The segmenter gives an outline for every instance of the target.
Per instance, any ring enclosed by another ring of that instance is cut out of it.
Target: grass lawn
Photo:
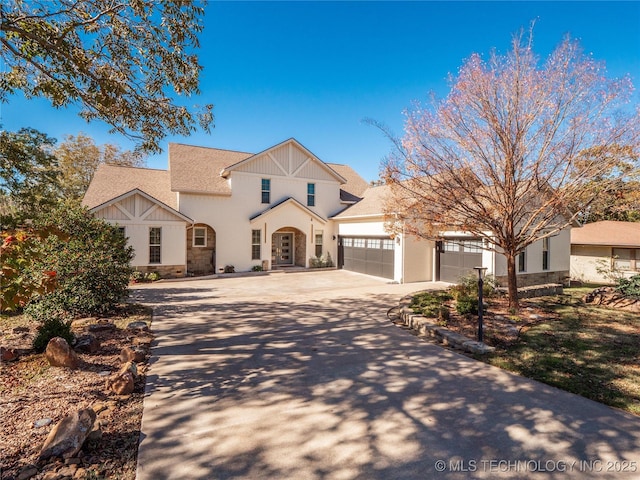
[[[559,318],[540,322],[525,330],[518,341],[489,355],[479,356],[478,359],[499,367],[635,414],[640,416],[640,314],[583,304],[581,298],[591,288],[567,288],[562,296],[540,298],[531,300],[546,310],[556,312]]]

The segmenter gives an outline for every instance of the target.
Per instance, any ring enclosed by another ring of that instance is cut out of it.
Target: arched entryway
[[[188,228],[187,233],[187,271],[189,275],[207,275],[215,273],[216,259],[216,237],[215,230],[206,224],[196,224],[192,227]]]
[[[306,267],[306,235],[301,231],[293,227],[285,227],[278,230],[272,234],[272,254],[271,262],[272,268],[297,266]]]

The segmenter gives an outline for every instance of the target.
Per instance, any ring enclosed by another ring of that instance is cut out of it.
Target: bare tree
[[[567,37],[542,64],[532,50],[531,38],[521,34],[514,37],[510,51],[503,55],[493,51],[486,62],[479,54],[473,54],[450,80],[451,92],[442,100],[434,99],[430,106],[417,105],[406,113],[405,136],[395,140],[396,147],[384,166],[384,174],[393,194],[386,208],[390,227],[402,223],[406,231],[427,239],[438,239],[443,231],[454,229],[469,232],[484,239],[490,248],[506,257],[510,308],[518,308],[515,258],[524,248],[569,226],[577,214],[567,209],[578,200],[587,204],[597,195],[591,181],[595,178],[614,182],[624,171],[612,164],[613,152],[628,151],[630,161],[638,158],[640,111],[637,105],[629,105],[633,88],[630,78],[610,79],[605,76],[604,65],[585,55],[577,42]]]

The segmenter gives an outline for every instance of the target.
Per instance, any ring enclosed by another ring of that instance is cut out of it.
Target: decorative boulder
[[[12,348],[10,348],[0,347],[0,357],[3,362],[8,362],[16,360],[18,358],[18,354],[16,350]]]
[[[87,437],[92,430],[96,417],[95,412],[91,409],[82,409],[62,419],[50,432],[42,448],[39,456],[39,460],[45,460],[51,457],[60,456],[66,459],[74,457],[79,452]]]
[[[46,348],[45,355],[50,365],[55,366],[66,367],[74,369],[78,368],[79,360],[77,354],[73,351],[66,340],[60,337],[55,337],[49,341]]]
[[[134,389],[134,381],[137,374],[137,369],[134,362],[128,362],[116,373],[108,378],[106,381],[106,387],[118,395],[127,395],[133,393]]]
[[[130,362],[134,362],[139,363],[144,362],[146,354],[144,350],[138,347],[126,346],[121,350],[120,357],[121,362],[125,363]]]
[[[100,343],[96,336],[92,334],[85,334],[78,337],[74,347],[76,351],[93,354],[97,352],[100,347]]]
[[[141,331],[145,332],[149,330],[149,328],[146,322],[140,321],[135,321],[137,322],[132,322],[127,325],[127,330]]]

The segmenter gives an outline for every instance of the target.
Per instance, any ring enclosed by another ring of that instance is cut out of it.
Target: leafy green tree
[[[5,67],[0,74],[0,101],[6,101],[11,94],[20,91],[28,98],[41,97],[48,99],[55,108],[75,104],[81,107],[80,115],[87,120],[101,119],[112,127],[112,131],[136,140],[141,150],[160,152],[160,142],[167,134],[190,135],[198,126],[209,132],[213,122],[212,105],[206,105],[192,112],[186,107],[175,102],[173,96],[189,96],[199,93],[199,75],[202,69],[194,52],[199,46],[197,35],[204,29],[200,18],[204,15],[203,2],[142,0],[119,2],[111,0],[67,0],[49,1],[7,0],[0,3],[0,49]]]
[[[58,178],[58,163],[56,157],[51,153],[56,140],[34,129],[24,128],[16,132],[0,131],[0,221],[4,227],[9,223],[18,221],[48,208],[56,201],[59,187]]]
[[[111,309],[128,296],[127,288],[132,270],[130,263],[133,257],[133,248],[126,245],[126,239],[117,228],[100,219],[96,218],[85,208],[72,201],[60,202],[56,208],[36,219],[34,225],[38,231],[45,232],[29,267],[30,274],[36,278],[46,272],[56,278],[56,288],[52,292],[34,296],[26,307],[24,311],[39,321],[51,317],[87,315],[104,313]]]
[[[86,191],[98,165],[102,163],[110,163],[127,166],[144,166],[144,158],[139,152],[123,151],[116,145],[108,144],[98,146],[92,138],[80,132],[77,136],[70,135],[66,136],[65,140],[56,148],[55,153],[59,163],[61,177],[60,186],[63,198],[80,200]]]

